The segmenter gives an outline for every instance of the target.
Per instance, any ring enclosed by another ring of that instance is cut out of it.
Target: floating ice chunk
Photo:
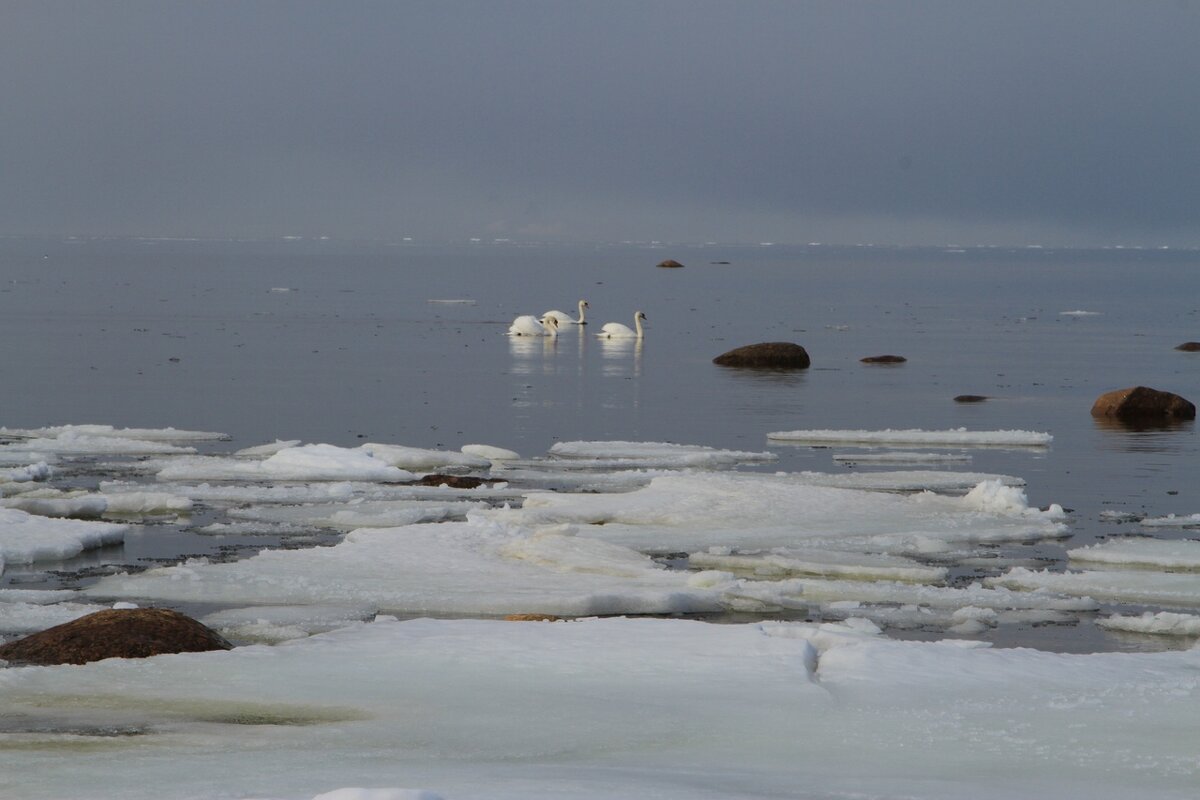
[[[413,473],[392,466],[360,449],[348,449],[326,444],[312,444],[281,450],[261,461],[231,458],[201,456],[177,459],[161,467],[157,474],[160,480],[343,481],[351,480],[400,482],[417,479]]]
[[[1119,523],[1137,521],[1142,519],[1142,515],[1130,512],[1113,510],[1104,510],[1097,516],[1102,520]]]
[[[699,445],[686,445],[670,443],[615,441],[572,441],[555,443],[549,450],[550,455],[564,459],[587,459],[623,462],[629,465],[695,467],[725,467],[743,463],[759,463],[777,460],[777,455],[767,452],[756,452],[725,450]]]
[[[64,437],[113,438],[164,442],[229,440],[229,436],[223,433],[177,429],[172,427],[155,429],[151,428],[116,428],[110,425],[81,424],[46,427],[34,429],[11,429],[0,427],[0,437],[33,438],[60,438]]]
[[[1139,616],[1127,615],[1116,615],[1096,620],[1096,624],[1105,629],[1147,634],[1182,636],[1200,636],[1200,616],[1170,612],[1146,612]]]
[[[1162,517],[1146,518],[1140,519],[1140,525],[1148,527],[1185,527],[1200,526],[1200,513],[1195,514],[1179,516],[1172,514]]]
[[[360,450],[387,464],[417,473],[448,469],[485,470],[491,466],[491,460],[461,452],[445,451],[387,444],[368,443],[360,446]]]
[[[702,472],[656,476],[647,487],[619,494],[570,494],[531,491],[520,509],[498,509],[479,513],[490,518],[527,526],[561,523],[586,525],[579,533],[646,552],[695,552],[714,547],[732,547],[741,551],[798,546],[832,546],[838,549],[927,551],[931,543],[1032,540],[1067,535],[1059,513],[1043,512],[1020,504],[1021,491],[999,485],[957,498],[926,493],[905,495],[813,486],[792,475]]]
[[[97,518],[104,515],[123,516],[189,513],[193,507],[190,499],[163,492],[130,491],[113,494],[103,494],[79,492],[56,492],[52,495],[41,493],[28,493],[0,500],[0,505],[47,517]]]
[[[911,464],[957,462],[970,462],[972,458],[971,454],[951,453],[929,453],[896,451],[896,452],[852,454],[834,454],[831,459],[839,463],[856,464]]]
[[[1020,430],[970,431],[964,428],[936,431],[916,429],[898,430],[798,430],[767,433],[767,439],[777,442],[794,442],[804,444],[866,444],[874,446],[908,446],[915,445],[938,446],[957,446],[1024,447],[1049,445],[1053,438],[1050,434]]]
[[[74,454],[79,455],[135,455],[188,454],[196,452],[194,448],[175,445],[163,440],[138,439],[104,435],[97,435],[72,431],[65,431],[55,437],[47,438],[33,438],[22,441],[20,446],[23,450],[39,453]]]
[[[1057,594],[1051,591],[1014,591],[1003,588],[989,588],[976,583],[963,588],[922,585],[889,581],[864,581],[799,578],[776,581],[739,580],[736,585],[724,585],[708,580],[708,585],[727,595],[754,599],[771,607],[788,608],[839,601],[854,601],[871,604],[909,605],[947,609],[959,609],[967,607],[1014,610],[1093,611],[1099,606],[1089,597],[1065,596],[1073,593]]]
[[[346,530],[365,527],[389,528],[463,517],[471,510],[486,507],[481,503],[465,501],[445,503],[397,500],[393,501],[367,501],[350,504],[318,504],[295,506],[256,506],[230,509],[228,514],[231,519],[261,521],[295,526],[299,525]]]
[[[28,494],[0,500],[0,504],[7,508],[18,509],[25,512],[45,517],[96,519],[103,515],[107,507],[107,502],[101,495],[81,493],[79,494],[61,494],[55,497],[37,497]]]
[[[1066,572],[1054,572],[1017,567],[1000,576],[986,579],[987,585],[1028,591],[1045,590],[1071,595],[1084,595],[1107,601],[1176,606],[1200,606],[1200,581],[1194,573],[1167,573],[1144,570],[1117,570]]]
[[[277,440],[275,442],[239,449],[233,455],[245,458],[264,458],[283,450],[301,445],[301,440]]]
[[[29,514],[17,509],[0,508],[0,572],[4,562],[25,564],[48,560],[59,560],[72,557],[87,549],[122,542],[129,527],[125,524],[67,519],[53,519]]]
[[[692,553],[688,557],[689,566],[706,570],[728,570],[761,578],[789,577],[802,575],[849,578],[861,580],[883,580],[928,583],[939,581],[946,577],[947,569],[942,567],[930,567],[902,557],[821,550],[789,549],[774,553],[748,555],[719,552],[723,548],[712,548],[716,551]]]
[[[523,496],[521,491],[508,488],[503,484],[466,489],[417,485],[382,484],[353,481],[326,482],[273,485],[238,485],[225,483],[209,484],[171,483],[171,494],[206,504],[310,504],[395,500],[458,501],[470,499],[495,501],[518,500]],[[139,484],[127,482],[101,482],[101,492],[115,494],[136,491]]]
[[[835,474],[809,471],[796,473],[796,479],[812,485],[881,491],[934,491],[938,492],[965,491],[989,481],[1008,486],[1023,486],[1026,482],[1019,477],[985,473],[918,470],[913,471],[860,472]]]
[[[462,446],[461,451],[467,455],[479,458],[486,459],[490,462],[501,461],[510,461],[519,459],[520,455],[514,451],[492,446],[480,444],[469,444]]]
[[[1133,566],[1154,567],[1170,570],[1200,570],[1200,541],[1189,540],[1171,541],[1128,537],[1110,539],[1098,544],[1068,550],[1067,555],[1073,561]]]
[[[301,550],[268,550],[235,563],[191,564],[149,570],[134,575],[105,577],[83,592],[92,597],[251,604],[336,604],[373,605],[385,613],[505,615],[511,613],[544,613],[566,616],[603,614],[712,612],[723,609],[717,592],[687,586],[687,573],[667,570],[635,552],[620,560],[609,547],[603,561],[596,561],[597,544],[584,538],[561,536],[559,541],[521,542],[535,533],[478,520],[396,528],[354,530],[336,546]]]
[[[76,598],[78,594],[73,590],[52,590],[18,589],[5,588],[0,590],[0,603],[25,603],[41,605],[66,602]]]
[[[1101,315],[1102,312],[1083,310],[1071,310],[1067,311],[1058,312],[1062,316],[1070,316],[1077,317],[1096,316]]]
[[[894,605],[865,604],[859,601],[833,601],[819,605],[822,617],[852,615],[866,618],[892,629],[937,628],[949,629],[967,622],[979,607],[966,605],[963,609],[932,607],[912,604]],[[1060,624],[1079,621],[1078,612],[1043,609],[984,609],[986,626],[1040,624],[1055,623]],[[977,628],[968,632],[965,628],[954,632],[976,635],[985,629]]]
[[[8,482],[19,483],[44,481],[49,479],[53,473],[53,468],[43,460],[36,463],[10,469],[0,469],[0,483]]]
[[[34,453],[20,449],[15,445],[6,445],[0,444],[0,466],[13,467],[26,467],[37,462],[46,463],[51,465],[56,464],[59,460],[55,454],[49,453]]]

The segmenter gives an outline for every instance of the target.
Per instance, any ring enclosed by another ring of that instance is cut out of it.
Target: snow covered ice
[[[238,645],[235,650],[73,666],[0,668],[0,795],[27,798],[258,798],[262,800],[427,800],[561,798],[897,797],[1009,799],[1052,796],[1192,798],[1200,773],[1190,729],[1200,710],[1200,650],[1079,655],[996,648],[974,639],[1018,625],[1089,625],[1182,641],[1199,634],[1195,615],[1163,609],[1199,605],[1194,542],[1121,537],[1069,550],[1070,573],[997,565],[987,580],[964,579],[985,552],[1059,541],[1070,534],[1069,515],[1059,506],[1031,507],[1021,476],[919,469],[840,473],[762,471],[775,454],[653,442],[566,442],[531,457],[482,443],[444,452],[377,442],[351,448],[284,440],[226,454],[138,449],[221,441],[167,429],[89,432],[68,427],[28,431],[0,449],[6,471],[49,464],[28,442],[85,440],[87,457],[132,465],[83,489],[59,483],[53,465],[8,483],[0,518],[0,566],[50,564],[157,530],[138,514],[193,516],[204,534],[339,532],[330,546],[264,547],[227,560],[201,558],[102,576],[76,589],[0,588],[0,639],[8,640],[118,603],[185,607]],[[465,490],[413,484],[427,472],[470,473],[488,482]],[[1014,443],[1014,431],[982,432],[948,446]],[[1099,611],[1114,600],[1164,606],[1144,614]],[[562,621],[506,622],[514,614],[558,616]],[[889,635],[913,629],[932,641],[900,641]]]

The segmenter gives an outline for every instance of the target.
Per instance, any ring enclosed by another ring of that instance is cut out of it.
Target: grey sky
[[[464,238],[470,236],[583,240],[1131,244],[1200,245],[1200,3],[1147,1],[707,2],[703,0],[571,2],[292,2],[6,0],[0,7],[0,233]]]

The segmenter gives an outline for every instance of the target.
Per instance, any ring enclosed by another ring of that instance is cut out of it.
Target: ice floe
[[[1181,516],[1172,514],[1161,517],[1156,517],[1142,518],[1139,524],[1148,527],[1200,527],[1200,513],[1195,514],[1185,515]]]
[[[1146,612],[1140,615],[1115,615],[1097,620],[1096,624],[1105,629],[1135,633],[1175,636],[1200,636],[1200,616],[1170,612]]]
[[[1050,434],[1021,430],[971,431],[964,428],[934,431],[917,429],[895,430],[798,430],[767,433],[768,440],[778,443],[789,442],[808,445],[813,444],[860,444],[874,446],[910,446],[915,445],[968,447],[972,446],[995,447],[1043,447],[1049,445],[1053,438]]]
[[[1023,541],[1066,536],[1062,509],[1056,506],[1045,512],[1029,507],[1021,489],[984,481],[962,497],[948,497],[927,492],[905,495],[815,486],[794,475],[772,475],[708,472],[657,476],[647,486],[624,493],[595,494],[529,493],[522,508],[480,512],[498,520],[526,526],[566,523],[580,524],[580,533],[647,552],[695,552],[718,546],[744,550],[799,546],[902,553],[925,550],[931,544],[994,541]]]
[[[894,452],[850,454],[835,454],[831,457],[833,461],[848,464],[912,464],[969,462],[972,458],[971,454],[894,451]]]
[[[282,449],[261,460],[213,456],[199,456],[175,459],[163,464],[157,473],[158,479],[168,481],[240,480],[255,481],[383,481],[402,482],[416,479],[416,475],[385,462],[362,449],[343,448],[327,444],[311,444]]]
[[[556,443],[549,449],[549,456],[560,459],[582,459],[584,463],[597,463],[625,468],[662,468],[666,467],[721,468],[744,463],[762,463],[777,460],[777,455],[767,452],[725,450],[699,445],[687,445],[671,443],[615,441],[570,441]]]
[[[1170,570],[1200,570],[1200,541],[1190,540],[1162,540],[1137,537],[1109,538],[1101,543],[1068,550],[1067,555],[1071,561],[1148,567]]]
[[[11,429],[0,426],[0,438],[37,439],[71,438],[75,437],[128,439],[139,441],[174,442],[190,442],[227,440],[231,437],[223,433],[169,428],[116,428],[110,425],[90,424],[74,424],[31,429]]]
[[[389,444],[368,443],[360,446],[360,450],[387,464],[415,473],[423,473],[446,470],[487,470],[491,465],[491,459],[463,452],[446,451]]]
[[[1069,595],[1088,596],[1104,601],[1172,606],[1200,606],[1200,579],[1196,574],[1187,572],[1159,572],[1147,570],[1098,570],[1058,572],[1016,567],[997,577],[986,579],[987,585],[1023,591],[1043,590]]]
[[[17,483],[35,482],[48,480],[53,474],[53,468],[43,460],[38,462],[19,467],[0,469],[0,483],[10,482]]]
[[[122,542],[130,526],[124,524],[70,519],[54,519],[33,515],[17,509],[0,508],[0,572],[6,564],[26,564],[47,560],[60,560],[72,557],[87,549]]]
[[[884,471],[874,472],[828,473],[808,471],[795,473],[796,479],[813,485],[866,490],[956,492],[966,491],[986,482],[994,482],[1009,486],[1025,486],[1025,481],[1019,477],[986,473],[916,470],[912,471]]]

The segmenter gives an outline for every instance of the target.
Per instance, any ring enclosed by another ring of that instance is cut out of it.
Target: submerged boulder
[[[1189,341],[1176,346],[1175,349],[1187,352],[1200,352],[1200,342],[1193,341]]]
[[[808,354],[802,346],[788,342],[769,342],[743,346],[727,352],[713,359],[713,363],[724,366],[776,369],[799,369],[808,368],[811,362]]]
[[[17,664],[29,665],[82,664],[109,658],[141,658],[168,653],[197,652],[232,649],[232,645],[214,631],[186,615],[169,609],[156,608],[136,609],[111,609],[97,612],[0,646],[0,659]]]
[[[1195,405],[1179,395],[1142,386],[1138,386],[1105,393],[1096,400],[1091,410],[1091,415],[1099,417],[1113,417],[1121,419],[1195,419]]]
[[[963,394],[964,395],[959,395],[953,398],[954,402],[961,403],[977,403],[986,401],[988,397],[983,395]]]
[[[683,264],[673,259],[667,259],[657,264],[658,267],[663,268],[681,268],[685,266]]]
[[[905,357],[897,355],[883,355],[864,357],[860,359],[860,362],[870,364],[892,364],[903,363],[907,361]]]

